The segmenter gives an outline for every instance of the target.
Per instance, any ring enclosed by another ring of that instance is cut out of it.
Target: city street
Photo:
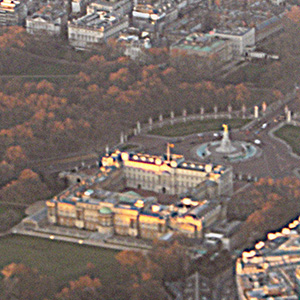
[[[277,119],[284,114],[284,108],[287,102],[292,108],[295,96],[290,96],[290,98],[284,103],[257,120],[253,126],[247,130],[235,130],[230,133],[230,137],[232,141],[238,140],[254,143],[254,140],[258,140],[262,143],[254,146],[260,149],[259,154],[249,160],[236,162],[225,162],[232,165],[234,174],[241,174],[254,177],[269,177],[277,178],[291,175],[295,175],[293,171],[299,167],[300,160],[294,155],[291,155],[289,147],[282,141],[273,137],[273,131],[280,127],[285,120],[278,122],[274,122],[274,119]],[[205,133],[200,137],[196,134],[185,137],[167,138],[160,136],[155,136],[144,134],[131,137],[129,143],[141,144],[143,150],[152,154],[161,154],[166,152],[166,147],[168,142],[172,142],[175,146],[173,150],[174,153],[183,154],[187,160],[196,160],[205,162],[209,162],[210,158],[202,160],[197,156],[196,151],[199,145],[217,139],[213,136],[213,132]],[[266,123],[267,124],[264,129],[261,126]]]

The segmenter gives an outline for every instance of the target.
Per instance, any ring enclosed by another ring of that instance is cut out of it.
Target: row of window
[[[86,35],[82,34],[79,34],[71,33],[70,36],[71,39],[79,40],[83,40],[89,42],[94,42],[94,43],[102,41],[101,40],[101,38],[93,36]]]

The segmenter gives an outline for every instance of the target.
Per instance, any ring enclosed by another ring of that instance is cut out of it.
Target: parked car
[[[261,143],[262,142],[258,139],[255,139],[254,142],[255,144],[260,145]]]

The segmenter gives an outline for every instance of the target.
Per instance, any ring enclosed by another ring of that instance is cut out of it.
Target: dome
[[[110,208],[106,207],[102,207],[99,211],[99,213],[104,214],[111,214],[112,212]]]

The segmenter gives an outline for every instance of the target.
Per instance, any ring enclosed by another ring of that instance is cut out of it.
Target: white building
[[[286,3],[286,0],[271,0],[271,3],[278,6],[283,5]]]
[[[121,157],[122,160],[124,173],[126,180],[126,186],[129,187],[153,191],[158,193],[175,194],[180,194],[185,193],[188,189],[197,187],[200,184],[208,180],[216,183],[216,195],[231,195],[233,186],[232,175],[232,167],[210,164],[202,164],[191,162],[186,162],[183,156],[173,154],[168,157],[160,156],[156,156],[145,154],[131,154],[123,151]],[[113,157],[111,156],[101,158],[103,166],[107,166],[114,163]]]
[[[87,7],[87,14],[91,14],[98,11],[106,11],[112,13],[117,14],[120,16],[125,16],[125,15],[130,13],[132,9],[132,1],[130,0],[121,0],[119,1],[113,0],[111,1],[98,1],[90,3]]]
[[[94,43],[99,43],[106,40],[111,37],[118,35],[122,31],[129,27],[129,21],[127,16],[121,19],[115,16],[104,11],[101,11],[96,13],[88,14],[78,19],[74,20],[68,22],[68,37],[70,44],[76,48],[83,49],[91,47]]]
[[[179,11],[179,6],[182,2],[182,1],[177,3],[169,1],[160,1],[153,5],[145,4],[139,4],[133,7],[132,15],[132,19],[133,25],[141,29],[152,31],[161,31],[165,25],[177,19]],[[185,3],[183,0],[183,7]]]
[[[27,15],[27,7],[23,2],[11,0],[3,0],[0,4],[0,26],[6,26],[23,25],[26,17]]]
[[[27,32],[31,34],[42,33],[46,32],[50,35],[60,35],[65,27],[66,29],[67,20],[67,16],[66,12],[58,9],[54,9],[50,6],[46,6],[31,16],[26,17],[26,28]]]
[[[71,5],[72,12],[73,14],[77,14],[82,12],[85,4],[85,0],[72,0]]]
[[[232,45],[233,55],[235,56],[239,56],[243,55],[246,46],[254,46],[255,44],[255,29],[253,28],[249,28],[239,27],[231,30],[227,29],[216,29],[211,32],[212,35],[223,39],[227,39],[232,41]]]

